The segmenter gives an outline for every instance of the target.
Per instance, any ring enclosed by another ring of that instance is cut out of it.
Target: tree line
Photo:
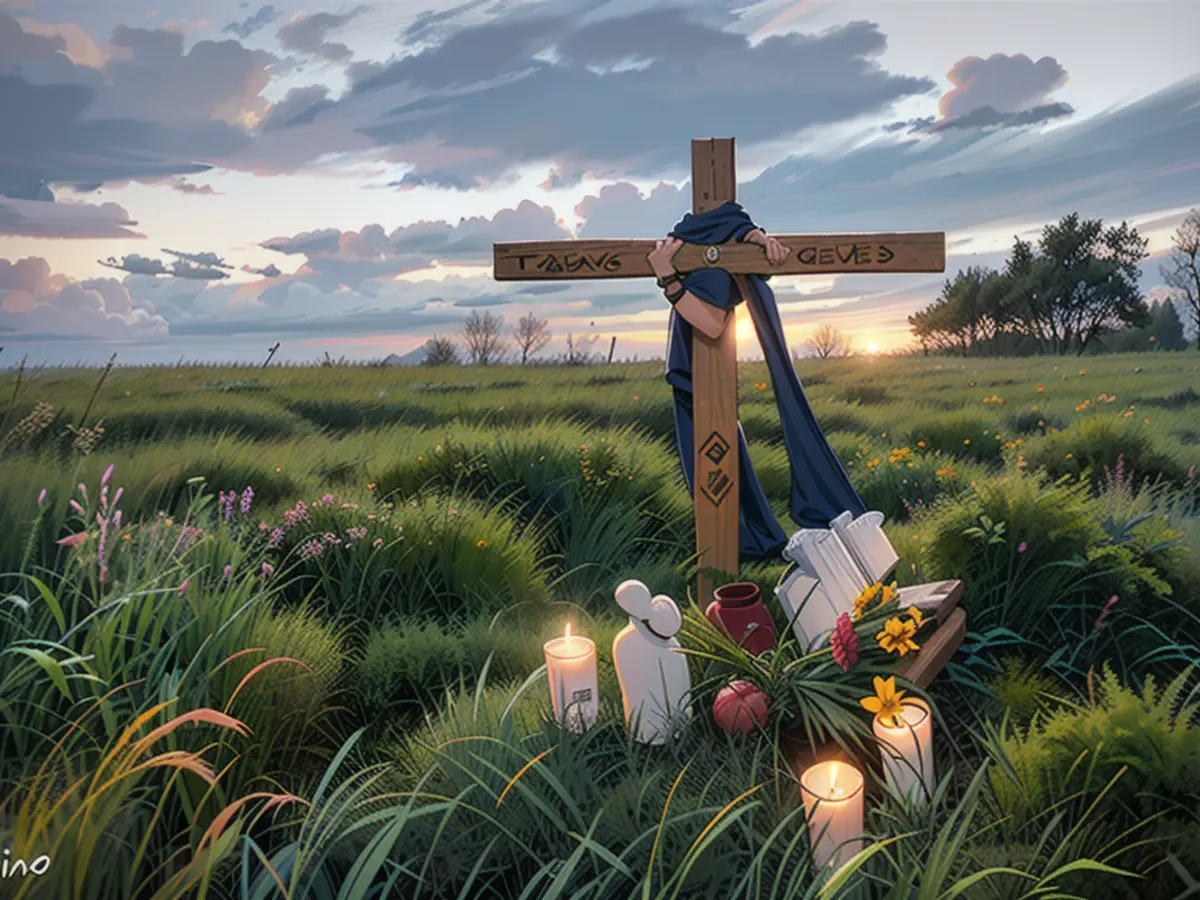
[[[525,365],[550,342],[553,336],[546,319],[529,312],[521,317],[508,336],[504,317],[488,311],[474,310],[464,320],[462,332],[457,337],[436,334],[424,345],[426,353],[421,365],[437,366],[466,364],[491,365],[513,362]],[[584,365],[601,360],[592,351],[599,337],[567,333],[565,352],[547,361],[570,365]]]
[[[1182,349],[1187,345],[1175,302],[1179,302],[1192,318],[1200,347],[1200,211],[1190,212],[1176,233],[1163,276],[1172,296],[1148,305],[1139,285],[1141,263],[1149,256],[1147,239],[1126,223],[1106,227],[1101,219],[1083,219],[1075,212],[1044,228],[1036,243],[1016,238],[1005,265],[998,270],[973,265],[946,281],[939,298],[907,319],[923,352],[947,352],[966,355],[1082,354],[1099,350]]]

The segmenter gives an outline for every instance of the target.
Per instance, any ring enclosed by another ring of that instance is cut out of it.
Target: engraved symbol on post
[[[729,453],[730,445],[720,434],[714,431],[701,447],[701,455],[715,467],[708,472],[701,486],[701,491],[713,505],[719,507],[730,491],[733,483],[730,477],[718,467]]]
[[[704,258],[709,265],[714,264],[720,259],[720,248],[716,246],[708,246],[705,251]]]

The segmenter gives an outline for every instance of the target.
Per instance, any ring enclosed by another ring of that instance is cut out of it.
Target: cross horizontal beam
[[[733,242],[712,247],[685,244],[674,257],[677,270],[685,273],[707,268],[721,268],[733,274],[784,275],[868,273],[944,272],[945,268],[945,234],[941,232],[911,232],[905,233],[821,234],[796,234],[774,235],[790,251],[786,260],[778,266],[769,265],[762,246]],[[499,243],[494,245],[494,279],[499,280],[560,280],[649,277],[654,274],[646,258],[656,245],[654,240],[567,240]]]

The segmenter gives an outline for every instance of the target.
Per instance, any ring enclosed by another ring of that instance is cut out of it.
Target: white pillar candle
[[[800,779],[815,866],[818,871],[828,865],[839,867],[862,849],[864,779],[861,772],[845,762],[826,761],[806,769]]]
[[[595,643],[588,638],[572,634],[568,623],[564,637],[551,639],[543,645],[556,722],[570,731],[581,732],[595,724],[598,716],[598,688]]]
[[[873,726],[874,733],[879,744],[887,783],[894,792],[920,802],[927,800],[934,786],[932,728],[932,716],[928,704],[918,698],[906,698],[894,726],[884,723],[877,714]]]

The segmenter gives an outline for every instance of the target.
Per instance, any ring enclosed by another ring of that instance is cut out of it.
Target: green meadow
[[[969,637],[926,694],[936,709],[937,791],[923,806],[882,792],[867,799],[867,848],[837,874],[813,871],[798,786],[780,751],[780,733],[804,722],[853,740],[869,732],[869,681],[828,683],[829,652],[753,660],[712,630],[693,596],[694,542],[691,506],[674,447],[672,402],[660,363],[587,366],[170,368],[6,372],[0,386],[0,840],[20,860],[50,857],[46,875],[0,878],[0,895],[35,898],[725,898],[1182,897],[1200,894],[1200,570],[1200,354],[1159,352],[1068,358],[870,357],[796,363],[817,417],[868,506],[885,512],[901,585],[951,577],[965,580]],[[691,723],[678,743],[655,749],[630,742],[611,659],[612,638],[625,623],[612,589],[630,577],[678,600],[696,693]],[[552,721],[541,646],[569,621],[598,644],[601,721],[582,736],[560,732]],[[761,483],[788,529],[789,468],[765,365],[740,365],[740,415]],[[711,718],[714,694],[733,677],[753,681],[774,697],[769,728],[730,737]],[[770,597],[783,563],[747,566],[740,577],[762,584],[783,635],[788,625]]]

